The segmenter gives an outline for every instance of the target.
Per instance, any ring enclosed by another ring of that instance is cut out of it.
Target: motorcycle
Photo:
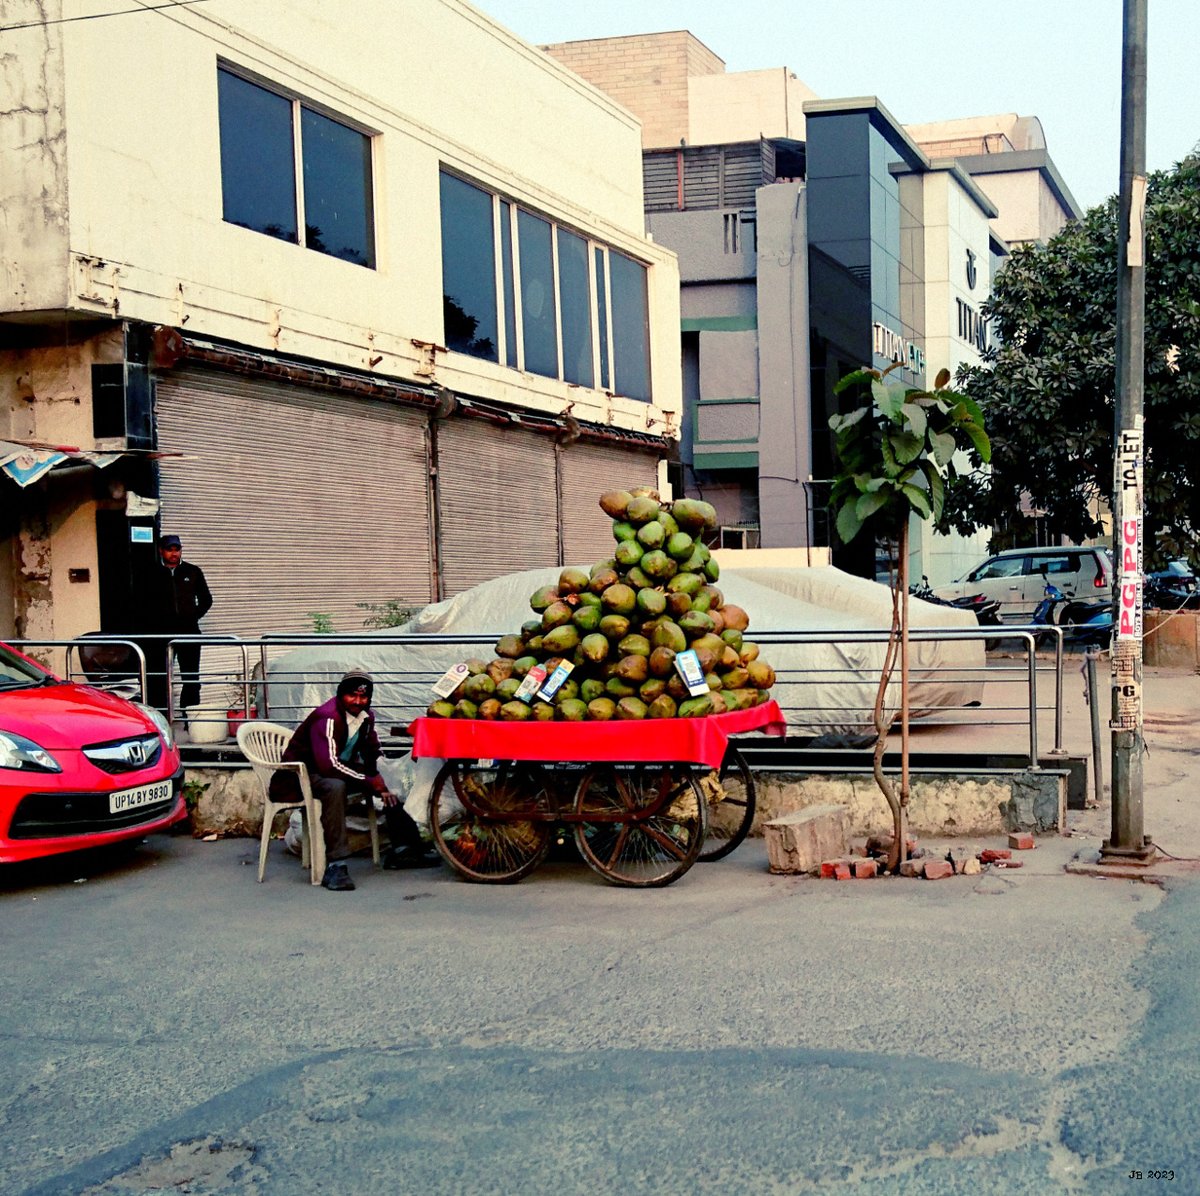
[[[955,599],[946,599],[935,595],[929,584],[927,576],[923,575],[920,583],[910,586],[909,591],[913,597],[938,605],[969,610],[975,614],[977,623],[981,627],[1000,626],[1002,622],[999,612],[999,602],[981,594],[965,595]],[[999,641],[995,639],[986,639],[985,650],[992,650],[997,646]]]
[[[1106,649],[1110,642],[1113,625],[1113,612],[1111,603],[1103,601],[1091,601],[1070,599],[1051,583],[1047,583],[1043,598],[1034,611],[1030,624],[1036,626],[1056,625],[1064,628],[1064,643],[1081,646],[1095,645]],[[1047,632],[1034,636],[1037,647],[1045,647],[1052,643],[1054,637]]]

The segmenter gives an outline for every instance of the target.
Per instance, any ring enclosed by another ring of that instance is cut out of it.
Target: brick
[[[822,861],[819,868],[819,874],[821,879],[834,879],[837,865],[839,861],[832,860]]]
[[[1033,850],[1036,846],[1032,833],[1023,832],[1018,833],[1010,833],[1008,836],[1008,847],[1017,850]]]
[[[987,864],[1011,858],[1011,850],[1007,849],[986,849],[981,852],[979,856],[981,863]]]
[[[848,832],[849,812],[845,806],[826,804],[813,806],[776,818],[764,824],[763,831],[767,849],[769,872],[776,874],[812,873],[819,870],[823,862],[844,860],[848,855]]]
[[[948,861],[932,859],[925,861],[923,874],[926,879],[936,880],[952,876],[954,872],[953,866]]]
[[[850,863],[844,862],[838,862],[835,867],[835,878],[838,880],[850,880],[852,875]]]
[[[867,879],[876,877],[878,873],[878,863],[873,859],[857,859],[853,861],[853,870],[855,879]]]
[[[1016,869],[1023,867],[1023,862],[1010,859],[1001,859],[994,862],[994,867],[1001,869]]]

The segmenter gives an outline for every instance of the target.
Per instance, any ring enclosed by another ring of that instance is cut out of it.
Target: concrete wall
[[[62,14],[62,0],[8,0],[3,7],[4,24],[47,23],[3,33],[4,49],[0,56],[0,217],[0,306],[11,311],[30,312],[63,308],[69,287],[65,266],[68,246],[67,151],[64,105],[63,33],[67,26],[52,23]]]
[[[689,78],[724,73],[724,62],[686,30],[550,44],[541,48],[630,110],[642,121],[642,143],[645,148],[675,147],[683,140],[691,141],[689,130]]]
[[[1149,666],[1185,667],[1200,671],[1200,615],[1193,611],[1176,612],[1149,610],[1144,613],[1144,634],[1143,651],[1144,663]]]
[[[980,189],[996,204],[1000,214],[992,223],[996,233],[1010,244],[1048,240],[1067,225],[1068,218],[1045,179],[1036,171],[984,173],[974,178]]]
[[[761,547],[766,548],[802,546],[810,542],[808,503],[804,485],[812,473],[812,438],[809,372],[810,366],[806,193],[802,184],[782,183],[760,188],[755,195],[758,218],[757,286],[760,396],[759,489]]]
[[[750,140],[759,137],[805,139],[804,101],[819,97],[785,66],[771,69],[704,75],[688,79],[688,145],[710,145]]]
[[[99,627],[98,567],[95,532],[96,488],[105,484],[105,477],[84,466],[54,472],[18,494],[14,481],[0,477],[4,500],[14,511],[12,532],[0,563],[0,635],[34,638],[67,638]],[[122,338],[118,328],[56,346],[0,351],[0,438],[7,436],[59,444],[92,445],[91,365],[121,362]],[[87,581],[70,581],[70,570],[87,570]],[[62,667],[56,658],[51,667]]]
[[[5,171],[9,210],[49,205],[61,209],[65,188],[58,131],[68,122],[69,240],[49,247],[30,231],[7,264],[11,291],[84,312],[169,324],[236,342],[400,377],[423,374],[430,353],[413,341],[440,343],[443,339],[438,174],[442,163],[648,264],[655,409],[461,355],[437,355],[433,379],[453,389],[554,412],[574,399],[576,416],[638,429],[669,411],[677,427],[680,402],[677,271],[672,255],[643,236],[639,125],[624,109],[460,0],[301,0],[279,21],[277,7],[213,0],[207,4],[134,20],[84,21],[57,26],[62,58],[43,30],[6,33],[6,108],[15,96],[33,96],[42,76],[66,80],[31,129],[38,143],[15,180]],[[229,224],[222,219],[217,92],[217,61],[225,61],[373,133],[378,267],[370,270]]]

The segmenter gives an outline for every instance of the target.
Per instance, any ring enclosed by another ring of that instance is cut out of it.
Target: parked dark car
[[[1197,583],[1197,578],[1189,562],[1180,559],[1171,561],[1165,569],[1150,572],[1146,575],[1144,589],[1144,602],[1146,606],[1167,609],[1200,609],[1200,590]]]

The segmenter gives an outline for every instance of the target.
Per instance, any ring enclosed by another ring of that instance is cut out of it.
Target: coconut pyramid
[[[493,661],[469,660],[458,667],[456,687],[428,707],[430,717],[518,721],[597,721],[700,717],[749,708],[767,701],[776,674],[759,656],[759,648],[744,637],[750,622],[745,610],[725,602],[717,585],[720,569],[700,536],[716,526],[716,510],[707,502],[685,499],[664,504],[656,491],[641,487],[604,493],[599,504],[611,519],[616,551],[590,569],[564,568],[556,585],[537,590],[529,601],[536,616],[497,643]]]

